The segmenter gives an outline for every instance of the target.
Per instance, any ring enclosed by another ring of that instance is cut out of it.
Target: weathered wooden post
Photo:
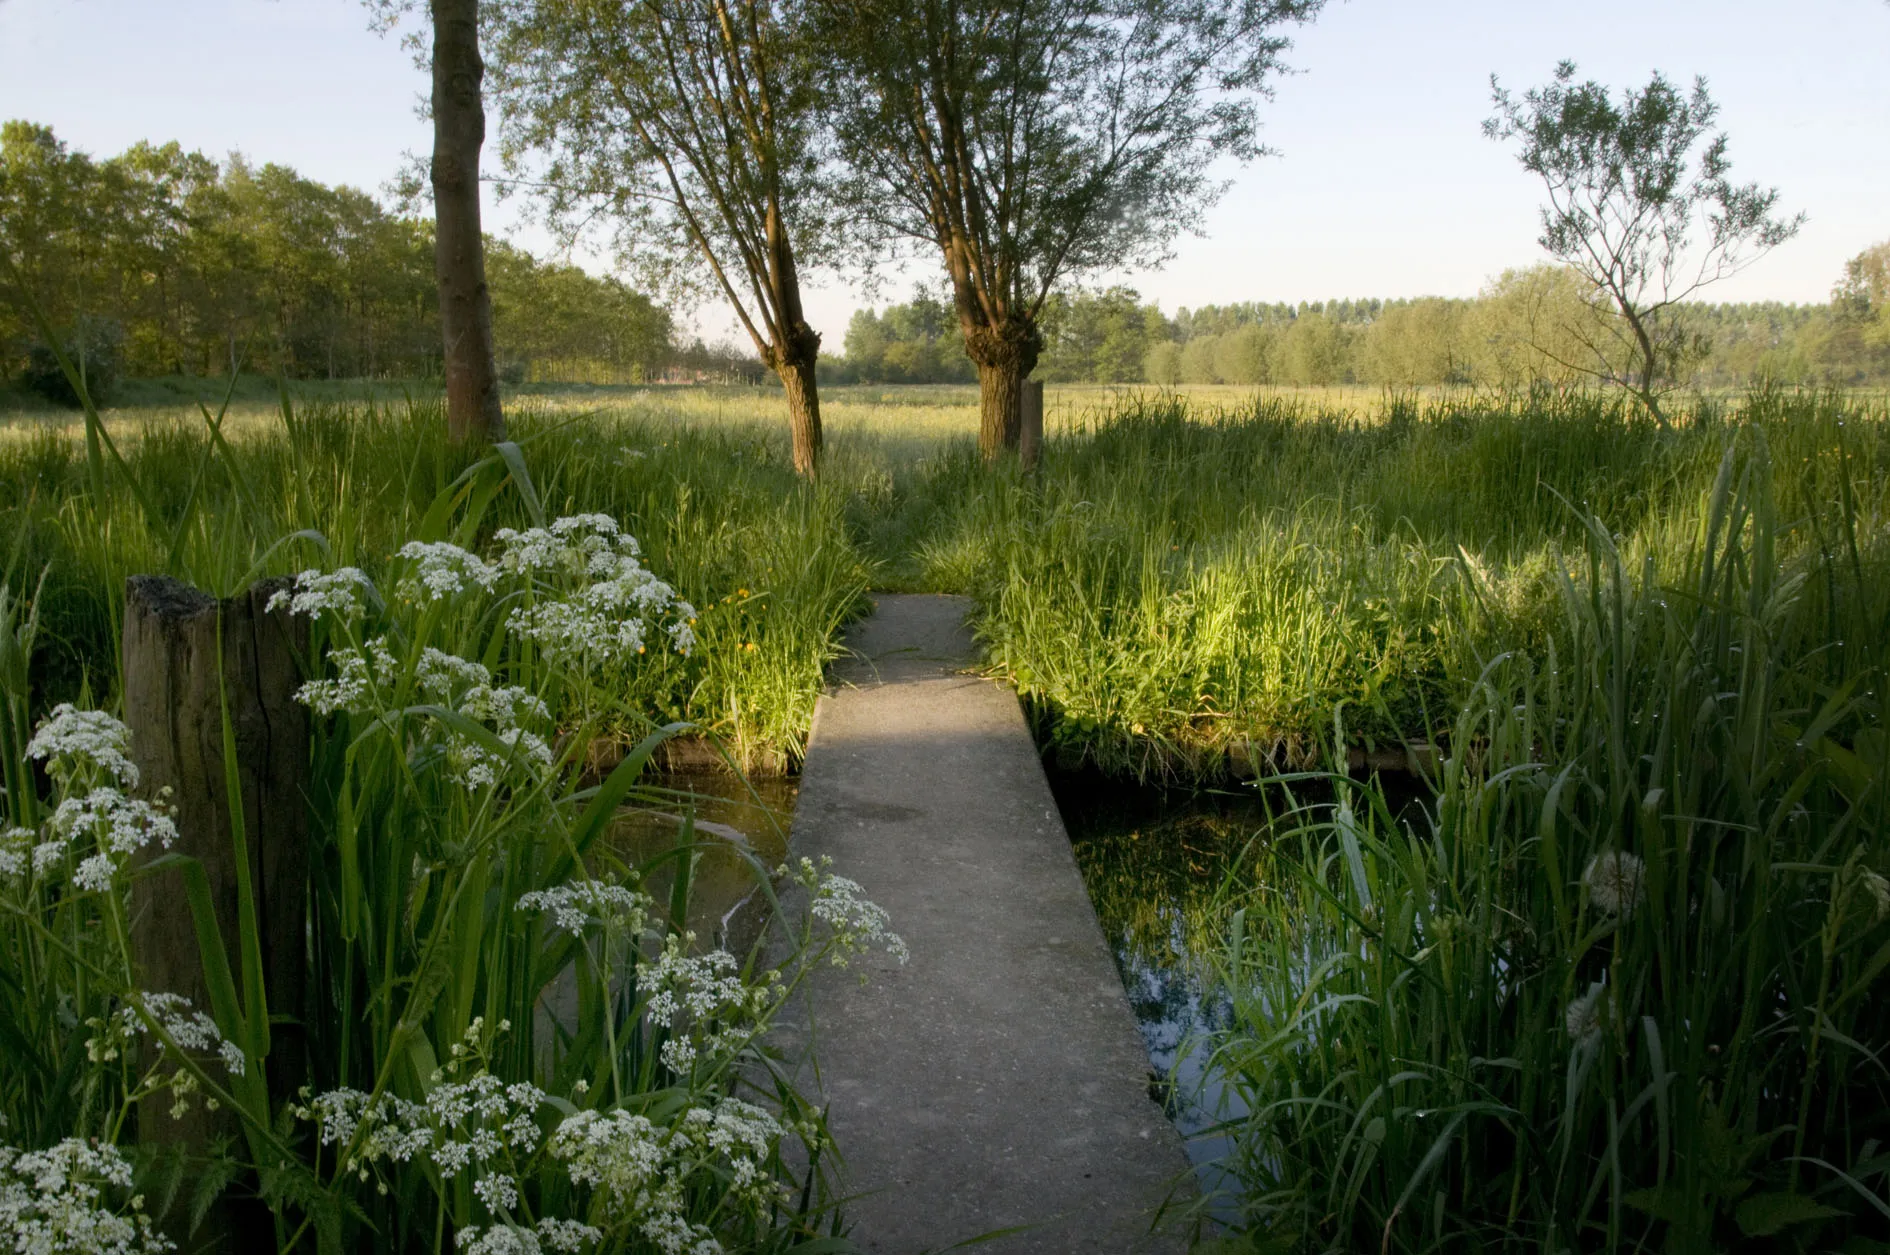
[[[1024,379],[1020,385],[1020,429],[1019,452],[1022,465],[1026,471],[1034,470],[1039,460],[1043,437],[1044,401],[1044,383],[1040,380]]]
[[[223,602],[168,576],[131,576],[127,582],[122,648],[125,717],[143,794],[154,798],[168,788],[179,836],[173,851],[197,858],[204,867],[233,976],[240,973],[239,897],[224,749],[224,712],[230,720],[266,992],[271,1012],[292,1018],[272,1026],[268,1077],[272,1098],[281,1102],[302,1082],[304,1038],[300,1030],[307,969],[306,925],[309,728],[306,710],[293,699],[301,680],[297,657],[306,644],[306,626],[285,611],[268,612],[267,602],[287,581],[267,581]],[[134,890],[132,942],[143,990],[183,994],[200,1010],[210,1009],[195,927],[180,874],[160,872],[139,879]],[[238,1132],[229,1112],[207,1112],[201,1102],[181,1121],[169,1118],[169,1099],[161,1095],[140,1110],[141,1138],[201,1148],[217,1135]]]

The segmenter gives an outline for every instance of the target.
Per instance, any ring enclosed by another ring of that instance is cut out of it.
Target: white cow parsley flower
[[[137,1006],[159,1024],[181,1050],[216,1054],[230,1076],[243,1076],[246,1069],[246,1057],[240,1047],[225,1038],[215,1022],[207,1013],[194,1009],[189,999],[171,992],[144,992],[131,995],[136,1007],[128,1006],[118,1011],[118,1027],[124,1040],[148,1031],[146,1019],[138,1014]],[[100,1057],[113,1057],[108,1053],[100,1051]]]
[[[404,544],[398,555],[413,565],[397,586],[401,595],[410,600],[438,601],[461,593],[471,586],[489,590],[497,580],[499,570],[466,550],[450,543],[413,541]]]
[[[810,910],[814,918],[829,928],[834,945],[831,960],[835,966],[846,966],[850,958],[873,948],[881,948],[903,965],[909,958],[909,950],[905,942],[890,929],[890,917],[884,909],[865,898],[863,887],[851,879],[825,873],[826,859],[818,866],[811,860],[803,858],[794,876],[811,892]]]
[[[79,710],[69,703],[61,703],[40,724],[26,746],[27,757],[46,762],[49,776],[64,786],[78,780],[87,767],[97,768],[128,788],[136,786],[140,772],[129,757],[130,732],[126,725],[101,710]]]
[[[550,1156],[564,1163],[572,1183],[591,1186],[610,1220],[631,1225],[659,1250],[705,1255],[722,1249],[708,1229],[687,1219],[685,1198],[693,1177],[712,1175],[732,1199],[759,1213],[780,1197],[767,1165],[784,1130],[768,1112],[739,1100],[724,1099],[714,1107],[686,1108],[671,1126],[658,1125],[639,1113],[583,1111],[564,1120],[546,1143]]]
[[[32,830],[16,827],[0,832],[0,880],[16,881],[25,874],[36,834]]]
[[[455,778],[471,789],[493,786],[513,771],[519,769],[542,771],[549,768],[553,760],[552,749],[541,737],[518,728],[499,729],[494,734],[504,747],[503,752],[495,752],[485,744],[468,737],[454,735],[447,741],[447,757]]]
[[[519,910],[549,913],[556,927],[580,936],[593,924],[600,924],[632,934],[640,933],[654,904],[648,896],[627,887],[598,881],[575,881],[554,888],[529,892],[521,896],[516,905]]]
[[[353,567],[341,567],[330,573],[314,569],[306,570],[297,575],[292,589],[276,592],[267,603],[267,610],[273,612],[285,605],[292,614],[317,618],[328,616],[343,622],[353,622],[364,615],[363,590],[372,590],[372,583],[362,571]]]
[[[659,1052],[666,1066],[678,1074],[688,1072],[698,1058],[725,1059],[741,1049],[783,991],[775,971],[766,983],[751,985],[742,979],[739,960],[723,948],[698,956],[687,956],[683,948],[690,938],[671,936],[666,939],[664,950],[643,972],[640,983],[649,991],[648,1013],[652,1022],[672,1030]]]
[[[600,1230],[576,1221],[561,1219],[544,1219],[531,1228],[514,1225],[497,1224],[485,1229],[468,1225],[457,1232],[455,1246],[460,1255],[541,1255],[546,1251],[575,1255],[587,1245],[601,1243],[603,1236]]]
[[[72,874],[73,885],[84,892],[106,891],[130,857],[154,842],[167,849],[178,837],[174,821],[160,808],[144,801],[128,798],[116,788],[98,787],[83,796],[64,799],[43,826],[48,838],[34,847],[30,858],[34,877],[44,877],[74,854],[80,859]],[[9,844],[17,839],[9,834]]]
[[[320,715],[327,716],[342,711],[354,714],[365,713],[373,708],[373,698],[378,691],[392,684],[398,672],[399,663],[388,646],[388,637],[382,636],[368,641],[364,648],[345,647],[330,651],[328,662],[338,673],[333,677],[308,681],[297,690],[296,700]]]
[[[370,1104],[368,1095],[346,1088],[317,1095],[295,1113],[317,1123],[322,1145],[357,1145],[354,1169],[365,1173],[367,1165],[385,1160],[401,1164],[424,1154],[444,1176],[452,1177],[471,1169],[487,1184],[482,1195],[503,1200],[507,1186],[491,1166],[506,1156],[529,1157],[542,1139],[535,1115],[548,1096],[528,1083],[506,1084],[482,1070],[463,1082],[437,1083],[421,1103],[384,1094]],[[467,1036],[474,1039],[483,1029],[477,1019]],[[455,1061],[465,1058],[465,1046],[455,1046]]]
[[[68,1138],[43,1151],[26,1151],[0,1144],[0,1239],[9,1250],[44,1255],[155,1255],[175,1249],[144,1213],[141,1198],[133,1197],[117,1208],[108,1203],[106,1194],[127,1192],[132,1184],[132,1166],[113,1145]]]
[[[457,690],[470,687],[490,685],[492,677],[489,670],[481,664],[463,659],[432,647],[426,647],[416,668],[416,683],[422,692],[437,699],[446,700]]]

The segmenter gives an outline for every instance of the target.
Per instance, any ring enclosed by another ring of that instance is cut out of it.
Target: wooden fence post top
[[[126,603],[137,603],[142,610],[164,620],[179,621],[191,618],[215,608],[218,600],[197,588],[171,576],[153,575],[131,575],[126,580]]]

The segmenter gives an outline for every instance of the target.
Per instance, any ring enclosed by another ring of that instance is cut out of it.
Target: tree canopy
[[[813,73],[790,19],[773,0],[490,0],[493,53],[507,159],[515,168],[539,164],[534,184],[555,220],[569,224],[607,213],[621,254],[673,282],[688,276],[729,304],[762,362],[779,375],[788,396],[796,468],[812,475],[821,442],[815,368],[821,338],[805,319],[800,290],[803,257],[823,258],[829,243],[816,174]]]
[[[1052,6],[1025,0],[812,0],[818,39],[836,57],[829,92],[836,135],[848,168],[845,197],[860,223],[880,239],[936,250],[949,283],[967,354],[979,370],[982,398],[981,445],[988,457],[1017,440],[1018,382],[1034,368],[1044,347],[1039,318],[1058,283],[1082,274],[1158,261],[1178,233],[1196,226],[1221,189],[1209,170],[1215,158],[1248,159],[1258,154],[1259,103],[1287,45],[1281,29],[1316,14],[1323,0],[1077,0]]]
[[[441,353],[430,222],[394,214],[365,192],[311,181],[284,165],[255,163],[239,155],[220,161],[177,145],[141,143],[103,160],[72,149],[46,127],[15,120],[0,127],[0,242],[55,327],[74,333],[82,320],[112,344],[126,371],[140,375],[211,374],[236,366],[295,377],[438,376]],[[653,376],[673,358],[668,312],[616,279],[595,277],[571,265],[545,262],[502,242],[487,242],[499,366],[512,380],[581,376],[629,381]],[[36,339],[19,302],[0,300],[0,379],[18,376]]]
[[[1584,278],[1589,302],[1610,307],[1619,319],[1589,320],[1603,335],[1585,346],[1584,366],[1597,378],[1627,384],[1658,419],[1660,387],[1700,350],[1677,306],[1796,234],[1805,218],[1777,216],[1778,190],[1730,181],[1726,134],[1712,132],[1718,111],[1702,77],[1685,94],[1657,71],[1645,87],[1614,94],[1596,81],[1576,82],[1576,65],[1564,60],[1550,83],[1516,98],[1491,77],[1495,114],[1484,125],[1493,140],[1518,140],[1520,164],[1543,180],[1549,202],[1541,211],[1543,248]]]

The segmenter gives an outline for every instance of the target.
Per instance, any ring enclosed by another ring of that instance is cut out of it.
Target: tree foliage
[[[1508,391],[1576,388],[1594,380],[1593,345],[1617,345],[1607,324],[1620,318],[1609,306],[1591,300],[1583,276],[1567,267],[1545,262],[1502,272],[1474,298],[1353,299],[1294,303],[1254,301],[1178,309],[1170,316],[1126,287],[1058,295],[1046,304],[1041,375],[1056,382],[1290,386],[1357,385],[1392,388],[1462,386]],[[1890,245],[1880,245],[1853,258],[1828,305],[1686,303],[1675,311],[1702,352],[1671,383],[1694,388],[1741,387],[1765,381],[1794,385],[1862,385],[1890,383],[1890,336],[1886,336],[1881,267]],[[924,292],[909,303],[859,311],[847,331],[845,359],[823,359],[824,377],[836,382],[917,383],[967,382],[973,376],[948,305]]]
[[[310,181],[284,165],[254,163],[238,155],[221,162],[173,144],[140,144],[104,160],[73,150],[43,126],[11,121],[0,129],[0,248],[16,262],[27,287],[54,325],[76,340],[116,339],[122,368],[130,375],[209,374],[238,366],[296,377],[438,376],[441,349],[429,222],[392,214],[365,192]],[[625,380],[649,377],[671,359],[669,316],[649,299],[614,279],[593,277],[572,266],[546,263],[504,243],[488,242],[488,265],[500,365],[514,380],[571,376]],[[20,301],[0,292],[0,379],[26,371],[36,338]]]
[[[773,0],[499,0],[491,5],[494,55],[507,159],[514,167],[540,166],[535,182],[554,219],[570,226],[604,212],[613,224],[619,251],[673,282],[692,278],[727,302],[752,341],[758,358],[779,375],[788,395],[797,470],[812,474],[821,442],[815,370],[820,338],[804,317],[800,288],[804,258],[824,259],[831,246],[817,180],[813,75],[791,22]]]
[[[1600,379],[1626,384],[1658,418],[1660,391],[1701,350],[1678,307],[1701,289],[1736,272],[1798,232],[1804,216],[1777,216],[1778,190],[1730,181],[1726,134],[1712,131],[1718,112],[1702,77],[1685,94],[1657,71],[1646,86],[1615,95],[1597,81],[1575,82],[1576,65],[1564,60],[1550,83],[1516,98],[1491,77],[1495,114],[1483,124],[1487,136],[1520,142],[1520,163],[1544,182],[1549,202],[1541,211],[1543,248],[1586,280],[1588,301],[1610,307],[1619,319],[1593,322],[1606,333],[1588,345],[1585,366]]]
[[[1248,159],[1260,152],[1258,107],[1286,44],[1281,27],[1313,16],[1322,0],[1079,0],[1051,7],[1020,0],[816,0],[819,37],[837,55],[830,91],[838,140],[852,175],[845,186],[855,215],[877,238],[938,250],[968,354],[979,369],[982,395],[981,445],[988,457],[1017,440],[1017,383],[1034,368],[1044,346],[1039,320],[1052,293],[1066,278],[1160,260],[1178,232],[1195,227],[1220,190],[1209,167],[1216,158]]]

